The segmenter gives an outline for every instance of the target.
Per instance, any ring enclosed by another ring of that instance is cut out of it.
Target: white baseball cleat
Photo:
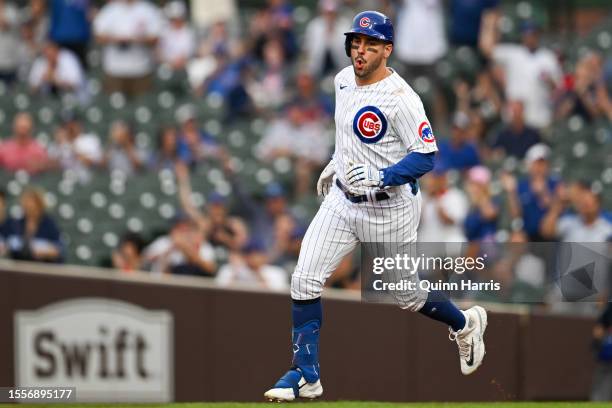
[[[318,399],[323,393],[323,388],[319,379],[314,383],[308,383],[298,370],[290,370],[273,388],[264,393],[264,397],[269,401],[278,402],[290,402],[296,400],[297,398],[312,399]],[[299,373],[299,381],[295,382],[291,381],[297,378],[296,372]]]
[[[487,313],[483,307],[475,306],[463,312],[466,318],[466,328],[455,332],[450,329],[449,339],[457,343],[459,351],[461,370],[464,375],[472,374],[482,364],[485,354],[484,333],[487,326]]]

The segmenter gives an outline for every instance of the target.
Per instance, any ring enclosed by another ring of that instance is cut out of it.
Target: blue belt
[[[340,189],[343,193],[345,195],[346,199],[354,203],[360,203],[368,201],[368,195],[357,195],[351,194],[345,186],[341,183],[339,179],[336,179],[336,184]],[[374,196],[377,201],[389,200],[390,196],[387,192],[381,191],[380,192],[376,192]]]

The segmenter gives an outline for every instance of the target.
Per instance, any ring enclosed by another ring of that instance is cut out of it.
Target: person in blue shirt
[[[519,226],[523,229],[528,236],[530,241],[540,241],[544,240],[540,233],[540,225],[554,198],[555,191],[560,179],[550,175],[549,159],[550,153],[550,148],[543,144],[536,144],[527,151],[525,161],[528,175],[517,182],[513,176],[507,173],[502,174],[501,180],[502,186],[506,193],[510,214],[513,220],[520,220]]]
[[[471,204],[471,208],[466,217],[464,223],[464,231],[468,241],[472,242],[493,241],[496,232],[499,212],[499,205],[491,198],[490,189],[491,173],[485,166],[476,166],[468,171],[467,175],[468,179],[466,184],[466,188]]]
[[[506,107],[509,118],[509,122],[498,134],[492,145],[494,153],[498,157],[502,155],[515,157],[519,159],[524,158],[527,151],[531,146],[540,143],[541,139],[539,133],[536,129],[526,125],[524,114],[524,104],[520,101],[509,101]]]
[[[52,41],[60,45],[60,47],[69,49],[77,55],[83,67],[87,69],[87,53],[88,47],[91,37],[91,0],[50,0],[49,4],[50,12],[50,27],[49,36]]]
[[[184,163],[191,167],[205,160],[219,160],[223,162],[228,160],[228,152],[215,139],[212,135],[200,129],[196,115],[195,108],[190,105],[186,105],[178,109],[176,116],[179,126],[177,148],[178,158]]]
[[[461,171],[467,170],[472,167],[480,164],[479,154],[476,145],[470,139],[470,119],[467,114],[458,111],[454,116],[451,136],[451,140],[443,140],[438,142],[438,151],[437,160],[439,165],[447,169],[453,169]]]
[[[451,21],[450,30],[450,39],[453,45],[465,45],[473,47],[477,46],[480,32],[481,22],[484,14],[489,11],[494,10],[499,4],[499,0],[452,0],[450,8],[450,17]]]
[[[26,188],[23,192],[20,198],[20,202],[23,213],[23,217],[14,222],[14,227],[8,239],[8,246],[12,259],[58,263],[63,261],[64,255],[64,246],[61,237],[60,231],[56,223],[50,215],[46,213],[44,197],[43,193],[37,189],[33,188]]]

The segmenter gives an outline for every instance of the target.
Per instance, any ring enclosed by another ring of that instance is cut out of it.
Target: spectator
[[[210,239],[210,243],[215,249],[217,253],[221,252],[223,257],[228,258],[230,253],[239,251],[246,243],[248,235],[247,229],[244,223],[240,218],[229,215],[226,199],[218,193],[214,192],[209,195],[207,205],[204,212],[197,209],[192,198],[192,192],[188,169],[184,163],[178,163],[176,167],[176,173],[179,189],[179,197],[183,210],[189,217],[194,222],[203,230]]]
[[[490,70],[484,69],[477,74],[476,82],[473,86],[466,78],[460,78],[454,82],[453,86],[456,100],[457,111],[467,112],[471,112],[472,126],[477,140],[480,141],[486,133],[488,127],[496,123],[499,118],[502,107],[502,91],[494,80]]]
[[[318,121],[308,121],[306,114],[298,105],[290,105],[287,109],[286,117],[272,121],[261,140],[257,145],[255,149],[256,156],[263,161],[270,161],[280,157],[293,159],[296,172],[296,195],[301,196],[311,190],[311,184],[314,179],[314,171],[319,169],[329,158],[330,140],[331,139],[322,122]]]
[[[499,212],[498,206],[491,197],[490,188],[491,174],[488,168],[481,166],[475,166],[468,171],[467,175],[468,179],[465,187],[471,204],[471,207],[464,221],[464,229],[467,239],[471,242],[494,241],[495,234],[497,231],[497,223]]]
[[[16,114],[13,123],[13,137],[0,144],[0,167],[12,172],[19,170],[24,170],[32,174],[40,172],[47,169],[49,164],[48,156],[44,147],[37,141],[33,137],[33,121],[31,115],[26,112],[21,112]]]
[[[499,34],[493,24],[486,24],[481,39],[481,49],[484,55],[500,65],[504,75],[505,95],[506,99],[514,101],[523,100],[525,107],[525,122],[530,126],[540,129],[547,128],[553,120],[552,99],[553,91],[561,85],[562,71],[554,52],[540,46],[538,26],[531,22],[526,22],[521,26],[522,44],[497,44]]]
[[[0,190],[0,258],[8,255],[8,240],[10,236],[14,234],[14,221],[7,212],[7,205],[6,194],[4,190]]]
[[[295,81],[296,89],[296,93],[292,100],[291,105],[299,106],[305,117],[306,123],[326,121],[334,115],[334,103],[328,96],[319,91],[315,78],[309,72],[301,72],[296,77]]]
[[[463,171],[479,164],[480,162],[479,154],[476,146],[473,142],[470,133],[470,118],[465,112],[458,112],[454,115],[450,141],[446,140],[441,140],[438,144],[439,151],[438,156],[439,165],[447,169],[451,169]]]
[[[556,114],[556,118],[561,119],[574,115],[577,115],[589,122],[597,118],[600,114],[600,108],[598,104],[597,87],[602,77],[602,58],[598,53],[590,52],[585,55],[577,62],[574,75],[566,80],[565,88],[557,107]]]
[[[148,162],[149,166],[148,167],[153,170],[158,170],[165,169],[174,170],[175,167],[179,160],[178,145],[178,134],[177,129],[173,126],[162,126],[158,137],[157,150],[150,155]]]
[[[112,254],[112,267],[118,269],[124,272],[134,272],[142,269],[142,252],[144,245],[142,238],[138,234],[132,233],[127,233],[122,238],[117,249],[114,250]]]
[[[395,37],[395,52],[399,60],[411,67],[413,75],[430,75],[433,70],[432,64],[436,62],[447,52],[448,46],[446,38],[443,5],[441,0],[423,0],[419,1],[403,0],[399,8],[396,27],[397,33]]]
[[[161,33],[157,50],[158,58],[161,62],[169,65],[173,70],[178,71],[184,70],[188,61],[194,55],[196,46],[195,33],[187,21],[187,12],[184,2],[174,0],[168,3],[164,8],[164,13],[168,21]]]
[[[23,213],[23,217],[14,222],[14,228],[12,234],[8,240],[8,244],[11,256],[14,259],[44,262],[62,262],[64,246],[62,242],[59,229],[54,220],[45,212],[45,200],[42,192],[33,188],[28,188],[23,191],[20,198],[20,202]]]
[[[20,40],[16,55],[14,56],[17,60],[19,64],[17,72],[18,79],[21,81],[27,82],[33,62],[39,57],[42,47],[36,40],[35,36],[33,23],[27,21],[22,23],[19,30],[20,34]]]
[[[257,240],[265,246],[269,258],[269,262],[276,265],[286,262],[287,257],[292,257],[294,248],[292,244],[295,242],[294,235],[300,228],[298,221],[289,210],[285,191],[282,186],[277,183],[272,183],[267,186],[264,193],[264,201],[262,205],[244,192],[242,187],[238,182],[235,176],[230,176],[234,193],[241,204],[240,215],[247,220],[251,239]]]
[[[305,29],[304,40],[302,47],[306,55],[308,71],[314,76],[319,78],[330,73],[334,74],[346,66],[348,61],[345,50],[343,33],[347,30],[351,22],[338,13],[339,4],[337,0],[319,0],[318,10],[319,14],[309,22]]]
[[[596,325],[593,330],[593,344],[596,357],[596,367],[593,377],[593,381],[590,399],[593,401],[612,401],[612,303],[608,302],[603,313],[598,320]]]
[[[269,41],[279,42],[283,55],[289,60],[293,60],[297,53],[298,49],[294,30],[293,11],[293,7],[288,0],[267,0],[267,7],[257,12],[251,21],[250,36],[253,42],[253,52],[258,60],[263,61],[266,47]]]
[[[36,45],[40,48],[48,38],[50,23],[46,8],[47,0],[29,0],[29,4],[24,8],[22,15],[22,20],[32,28],[33,38]]]
[[[198,47],[198,53],[200,57],[207,57],[219,53],[235,56],[239,54],[239,50],[242,45],[240,40],[232,38],[228,29],[228,23],[225,21],[216,21],[210,28],[206,36],[202,40]]]
[[[599,108],[608,120],[612,122],[612,58],[608,58],[604,65],[603,74],[601,80],[597,82],[596,89],[597,96],[597,100]]]
[[[477,1],[469,0],[452,0],[450,7],[450,17],[451,21],[450,30],[450,40],[453,45],[459,46],[464,45],[472,47],[477,47],[483,19],[496,12],[496,10],[499,4],[499,0],[481,0]]]
[[[175,221],[168,235],[161,236],[144,249],[144,265],[149,265],[152,272],[157,273],[169,273],[181,275],[209,276],[215,274],[216,266],[214,251],[211,245],[206,240],[202,231],[198,226],[185,216],[179,216]]]
[[[19,16],[17,8],[11,3],[5,0],[0,0],[0,81],[10,85],[17,80],[17,73],[20,62],[18,55],[19,55],[20,40],[19,35]]]
[[[221,286],[230,286],[234,284],[240,284],[256,286],[276,291],[284,291],[289,289],[288,276],[284,269],[273,265],[268,264],[265,246],[260,242],[254,240],[248,243],[243,250],[243,257],[235,260],[221,267],[216,278],[217,284]]]
[[[74,113],[66,112],[63,117],[64,123],[57,130],[55,136],[55,141],[49,148],[49,156],[52,162],[63,170],[68,170],[74,172],[80,182],[84,184],[88,183],[92,177],[91,170],[101,166],[103,162],[104,155],[102,146],[97,136],[91,133],[85,133],[80,120]]]
[[[248,91],[249,82],[257,83],[255,79],[251,80],[254,71],[249,60],[240,58],[232,59],[232,56],[223,48],[216,51],[211,62],[203,62],[210,67],[205,69],[204,82],[198,86],[197,94],[215,95],[223,99],[226,110],[226,115],[225,119],[228,123],[239,117],[243,117],[250,114],[253,108],[251,95]],[[192,76],[194,69],[189,75]],[[195,78],[199,75],[193,75]]]
[[[84,98],[85,84],[84,74],[81,66],[75,55],[70,51],[66,49],[61,49],[55,42],[49,41],[44,46],[42,55],[35,60],[32,67],[29,78],[29,84],[32,91],[44,94],[52,94],[58,96],[68,93],[72,93]]]
[[[177,110],[176,117],[179,126],[178,153],[180,160],[190,166],[193,166],[207,159],[215,159],[226,160],[228,156],[224,148],[218,144],[216,140],[209,134],[200,129],[197,120],[195,109],[192,105],[185,105]]]
[[[226,0],[222,1],[214,0],[188,0],[191,19],[199,31],[206,31],[212,26],[220,21],[227,22],[234,22],[238,23],[239,19],[238,11],[237,0]]]
[[[122,92],[130,96],[139,95],[149,90],[152,84],[153,54],[161,29],[161,19],[157,7],[148,1],[142,0],[114,0],[105,4],[97,15],[94,21],[94,31],[98,42],[103,48],[103,57],[102,64],[105,77],[105,88],[107,92]]]
[[[87,54],[89,42],[91,38],[91,30],[90,17],[92,12],[90,0],[50,0],[50,26],[49,39],[63,48],[72,51],[78,58],[82,67],[87,69]]]
[[[286,58],[280,41],[274,40],[266,42],[263,51],[263,65],[255,77],[249,84],[247,90],[257,107],[263,109],[274,109],[280,107],[286,99],[286,84],[287,80],[286,75]]]
[[[498,133],[492,145],[494,152],[494,156],[499,157],[503,155],[516,157],[518,159],[524,158],[526,153],[530,147],[539,143],[541,139],[538,130],[526,125],[524,115],[524,106],[522,102],[518,101],[510,101],[506,106],[508,121],[507,125]]]
[[[576,191],[571,198],[570,196],[566,188],[562,185],[557,186],[556,195],[541,223],[541,236],[550,239],[558,239],[564,242],[606,242],[612,235],[612,222],[604,217],[601,208],[601,197],[591,189],[589,185],[583,182],[579,182],[574,185]],[[566,212],[570,198],[573,202],[576,213]]]
[[[144,150],[138,148],[135,144],[133,132],[129,125],[122,121],[116,121],[111,125],[110,134],[110,145],[107,149],[105,157],[105,163],[111,171],[119,171],[128,176],[130,176],[141,170],[144,166],[147,154]]]
[[[463,232],[463,224],[469,209],[469,203],[464,193],[459,189],[455,187],[449,186],[447,173],[445,169],[437,166],[434,171],[430,172],[424,180],[424,189],[423,200],[429,204],[423,207],[419,235],[419,240],[423,242],[465,242],[466,238]]]
[[[550,175],[549,159],[550,153],[549,147],[543,144],[537,144],[528,149],[525,159],[528,175],[517,183],[516,179],[510,173],[503,173],[501,177],[502,186],[507,195],[509,212],[513,220],[520,220],[519,227],[514,229],[524,229],[530,241],[542,241],[544,237],[540,236],[540,227],[542,219],[547,212],[554,198],[554,193],[559,182],[557,178]]]

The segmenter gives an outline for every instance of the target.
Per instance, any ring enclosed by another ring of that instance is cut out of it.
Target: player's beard
[[[361,79],[364,79],[368,77],[380,67],[383,61],[383,54],[377,56],[370,59],[370,61],[365,63],[362,70],[358,70],[355,64],[356,58],[352,58],[352,63],[354,70],[355,76]]]

